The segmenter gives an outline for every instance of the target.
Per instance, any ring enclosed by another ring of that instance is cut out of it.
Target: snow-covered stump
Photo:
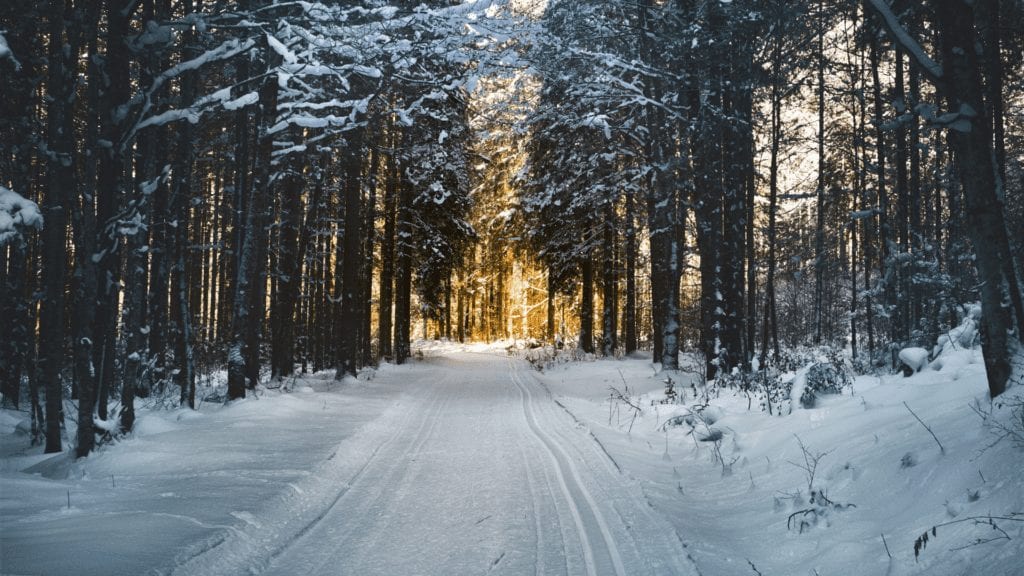
[[[926,349],[917,347],[910,347],[901,349],[898,356],[901,364],[901,370],[906,378],[922,370],[929,360],[929,353]]]

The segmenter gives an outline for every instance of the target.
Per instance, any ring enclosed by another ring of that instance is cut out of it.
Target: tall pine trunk
[[[39,369],[45,392],[46,410],[45,421],[46,453],[60,452],[62,448],[61,436],[63,391],[62,374],[65,341],[64,294],[67,259],[66,241],[68,209],[75,189],[73,109],[75,94],[73,88],[75,47],[65,48],[66,44],[70,45],[73,36],[74,12],[70,2],[51,0],[49,18],[48,75],[47,86],[47,144],[50,152],[47,164],[47,187],[43,202],[44,229],[42,235],[42,299],[40,305],[39,336]]]

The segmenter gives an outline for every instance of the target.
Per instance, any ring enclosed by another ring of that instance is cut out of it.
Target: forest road
[[[458,353],[424,359],[432,367],[403,385],[403,408],[381,416],[390,420],[378,445],[350,478],[337,478],[338,492],[327,507],[261,562],[264,575],[353,575],[452,576],[493,574],[618,576],[699,574],[671,525],[648,504],[638,483],[623,474],[595,440],[561,407],[523,361],[494,354]]]

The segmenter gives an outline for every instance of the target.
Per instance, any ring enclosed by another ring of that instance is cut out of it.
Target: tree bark
[[[1003,304],[1008,280],[1005,263],[1016,277],[1005,228],[1003,199],[999,197],[990,119],[984,102],[981,65],[975,50],[963,50],[962,46],[974,46],[978,39],[975,28],[974,9],[956,0],[938,0],[936,10],[945,82],[941,88],[950,109],[960,115],[958,122],[949,129],[949,141],[955,150],[964,190],[969,236],[974,246],[979,277],[982,309],[981,332],[984,358],[991,397],[995,398],[1005,391],[1011,369],[1008,343],[1011,318]]]
[[[594,306],[594,269],[592,257],[588,250],[581,263],[582,274],[581,301],[579,310],[580,318],[579,340],[578,347],[585,353],[595,353],[593,324]]]
[[[396,215],[396,205],[400,180],[400,176],[397,166],[395,144],[398,138],[393,134],[388,134],[391,145],[385,164],[385,185],[383,203],[383,237],[381,241],[381,269],[379,277],[379,303],[378,307],[379,325],[378,330],[379,354],[384,359],[391,360],[393,355],[393,308],[395,277]],[[395,126],[389,126],[389,131],[395,131]]]
[[[340,379],[348,375],[353,376],[357,375],[359,357],[358,353],[359,329],[362,323],[361,318],[362,303],[360,297],[362,293],[360,278],[362,266],[362,229],[363,221],[361,185],[362,157],[362,145],[361,128],[349,133],[354,134],[348,142],[348,157],[346,163],[343,187],[344,195],[344,229],[341,286],[339,353],[336,378]]]
[[[43,293],[40,305],[39,336],[39,370],[45,393],[46,406],[45,427],[46,440],[45,453],[53,453],[62,451],[61,437],[63,389],[61,374],[64,364],[65,324],[63,311],[67,252],[66,247],[67,215],[75,185],[74,133],[72,112],[75,95],[73,88],[74,62],[74,50],[65,50],[65,43],[70,45],[73,35],[74,12],[70,2],[51,0],[49,18],[48,68],[47,94],[49,102],[47,109],[47,145],[50,152],[47,164],[47,188],[43,206],[44,226],[42,237],[42,265]]]
[[[618,303],[615,246],[617,242],[615,210],[613,205],[609,203],[605,210],[605,216],[603,224],[602,254],[602,286],[603,290],[602,303],[602,355],[606,357],[614,356],[617,346],[617,329]]]
[[[638,350],[636,275],[637,251],[635,201],[632,191],[626,191],[625,216],[626,221],[625,242],[625,265],[626,287],[624,318],[624,352],[628,355]],[[553,309],[548,315],[553,320]]]

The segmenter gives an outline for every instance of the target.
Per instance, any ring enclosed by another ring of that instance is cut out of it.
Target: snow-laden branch
[[[885,0],[865,0],[866,7],[873,9],[880,18],[895,43],[901,47],[918,66],[921,71],[934,85],[941,84],[944,73],[941,65],[933,60],[899,22],[897,18]]]
[[[21,238],[22,230],[27,228],[42,229],[43,225],[43,219],[38,206],[35,202],[24,198],[19,194],[3,186],[0,186],[0,247]]]
[[[127,145],[141,129],[148,126],[161,125],[173,121],[185,118],[193,122],[199,119],[194,109],[189,109],[177,111],[169,111],[152,118],[147,117],[152,107],[153,97],[167,82],[186,72],[196,70],[209,63],[229,59],[253,47],[256,42],[252,39],[241,40],[231,39],[195,58],[180,63],[166,70],[157,76],[146,90],[132,99],[130,103],[122,107],[120,114],[126,115],[131,106],[140,106],[136,123],[126,132],[121,145]]]
[[[20,71],[21,67],[20,62],[16,59],[5,38],[1,32],[0,34],[0,61],[7,59],[11,60],[14,66],[15,71]]]

